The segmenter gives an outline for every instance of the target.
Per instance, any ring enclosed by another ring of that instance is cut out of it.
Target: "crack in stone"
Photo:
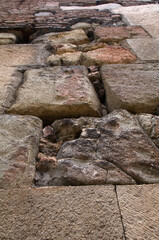
[[[119,201],[117,190],[117,186],[115,184],[114,189],[116,196],[117,203],[119,211],[119,213],[120,217],[123,230],[123,240],[128,240],[126,236],[126,232],[125,228],[122,214]]]

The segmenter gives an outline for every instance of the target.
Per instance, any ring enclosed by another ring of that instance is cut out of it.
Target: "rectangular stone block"
[[[34,181],[35,167],[35,159],[38,153],[38,146],[42,128],[42,124],[41,120],[35,117],[26,116],[4,115],[0,115],[0,188],[10,188],[28,186],[32,186]]]
[[[129,45],[133,50],[139,59],[145,61],[159,61],[159,50],[158,52],[159,46],[159,38],[155,39],[147,38],[144,38],[140,39],[128,39],[126,40]]]
[[[121,64],[115,65],[104,65],[101,70],[102,77],[106,91],[106,99],[109,111],[112,111],[119,108],[123,108],[134,113],[158,113],[159,93],[159,64],[153,64],[149,63],[147,64],[129,64],[119,65]]]
[[[159,196],[159,184],[156,184],[152,185],[129,186],[118,186],[117,189],[117,193],[119,202],[119,206],[121,211],[122,218],[125,231],[125,239],[131,239],[129,240],[139,239],[144,240],[148,239],[155,240],[159,239],[159,200],[158,202]]]
[[[21,66],[40,65],[44,65],[46,61],[47,55],[48,57],[48,53],[45,49],[44,46],[37,44],[38,45],[24,44],[18,44],[16,45],[0,45],[0,60],[1,66],[8,66],[6,67],[15,66]]]
[[[22,79],[22,74],[14,69],[16,68],[6,67],[0,67],[0,114],[4,112],[8,107],[10,107],[13,102],[15,97],[15,93],[19,86],[20,86]]]
[[[37,116],[46,121],[52,121],[56,119],[67,117],[92,116],[100,116],[100,103],[98,99],[97,95],[91,83],[87,77],[87,69],[83,66],[70,67],[58,67],[42,69],[38,69],[28,70],[25,74],[25,80],[23,85],[19,89],[17,93],[17,98],[15,102],[11,107],[7,113],[22,114],[27,114]]]
[[[32,188],[5,190],[0,190],[0,235],[0,239],[10,240],[14,239],[18,240],[22,239],[29,240],[61,240],[65,239],[70,240],[106,240],[123,239],[123,231],[115,192],[113,186],[86,186],[84,187],[60,187],[38,188]]]

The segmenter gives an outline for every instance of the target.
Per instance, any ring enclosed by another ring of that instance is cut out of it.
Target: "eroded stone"
[[[73,44],[78,45],[90,42],[87,36],[84,31],[85,30],[79,29],[76,30],[69,31],[58,33],[49,33],[39,37],[32,42],[35,43],[43,43],[50,42],[56,44],[65,43],[69,43]]]
[[[135,113],[145,112],[146,113],[158,113],[159,95],[159,73],[158,75],[159,68],[159,64],[131,64],[129,65],[106,65],[102,67],[101,72],[102,77],[104,84],[106,92],[106,99],[109,111],[112,111],[118,108],[123,108]]]
[[[135,56],[127,49],[123,48],[119,46],[108,46],[106,47],[97,49],[92,51],[88,51],[88,52],[83,54],[82,64],[88,66],[94,65],[98,65],[100,66],[104,64],[108,64],[123,63],[130,63],[135,61],[136,60],[136,56]]]
[[[27,116],[2,115],[1,115],[0,116],[0,159],[0,188],[10,188],[17,187],[32,186],[34,181],[35,169],[35,159],[38,153],[38,146],[42,128],[42,124],[41,120],[35,117]]]
[[[11,33],[0,33],[0,45],[11,44],[13,44],[17,42],[17,39],[16,35],[15,35]]]
[[[140,126],[135,116],[132,115],[125,110],[117,110],[106,116],[101,118],[88,118],[57,120],[52,126],[57,132],[55,131],[58,141],[61,140],[65,142],[61,147],[57,155],[58,164],[56,168],[44,176],[37,172],[36,177],[36,181],[37,185],[74,185],[97,184],[119,184],[152,183],[159,183],[159,151]]]
[[[65,117],[93,116],[100,116],[100,104],[98,98],[92,85],[87,77],[87,69],[83,66],[77,66],[75,67],[58,67],[42,69],[37,69],[29,70],[25,73],[25,77],[26,81],[24,83],[19,89],[17,93],[17,97],[15,102],[8,111],[8,113],[21,114],[27,114],[37,116],[41,118],[46,121],[53,121],[53,120]]]
[[[16,91],[20,85],[22,80],[22,74],[14,69],[16,68],[6,67],[0,67],[0,114],[4,112],[5,110],[11,106],[15,98],[15,95]]]

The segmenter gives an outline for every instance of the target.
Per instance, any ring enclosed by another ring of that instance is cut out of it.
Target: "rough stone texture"
[[[8,111],[9,113],[20,114],[27,114],[37,116],[41,118],[46,121],[52,121],[59,118],[68,117],[91,116],[100,116],[100,104],[98,98],[92,85],[87,77],[87,69],[83,66],[72,67],[66,68],[68,67],[59,67],[42,69],[38,69],[28,70],[25,74],[25,80],[23,85],[19,89],[17,93],[17,97],[15,102]]]
[[[83,30],[81,29],[76,29],[78,30],[67,31],[69,32],[55,33],[49,33],[42,36],[41,36],[33,41],[33,43],[45,43],[50,42],[56,44],[65,43],[69,43],[73,44],[78,45],[90,42],[87,36]]]
[[[38,148],[39,140],[41,133],[42,123],[40,119],[34,117],[24,116],[4,115],[0,115],[0,175],[0,188],[8,188],[29,186],[33,185],[33,181],[35,172],[35,159],[38,153]]]
[[[78,23],[77,23],[71,26],[71,29],[81,29],[86,30],[92,27],[92,25],[86,22],[80,22]]]
[[[118,27],[106,27],[100,26],[96,28],[94,34],[95,34],[95,38],[100,42],[104,42],[108,43],[113,42],[117,42],[126,39],[130,38],[143,37],[147,37],[148,35],[144,30],[143,28],[137,26],[133,27],[135,26],[122,27],[124,26]]]
[[[64,43],[62,44],[53,44],[53,49],[56,54],[62,54],[68,52],[75,52],[77,50],[77,46],[73,44],[67,43],[68,44]]]
[[[5,66],[10,67],[8,66],[13,66],[34,65],[44,65],[46,61],[46,57],[48,56],[48,52],[45,50],[44,46],[40,45],[21,44],[17,44],[19,45],[6,45],[0,46],[0,60],[1,66]]]
[[[159,220],[159,213],[158,215],[159,207],[159,184],[153,185],[131,186],[121,186],[117,187],[117,194],[124,227],[125,231],[125,238],[128,239],[139,239],[143,240],[148,239],[154,240],[159,239],[159,230],[158,226]]]
[[[159,116],[155,116],[151,114],[140,114],[138,117],[139,122],[140,124],[148,135],[159,149]]]
[[[51,240],[55,239],[59,240],[63,239],[74,240],[84,239],[93,240],[99,239],[103,240],[108,239],[112,240],[117,239],[123,239],[123,230],[121,222],[120,215],[114,190],[114,187],[108,186],[107,187],[101,186],[88,186],[86,187],[81,187],[39,188],[35,189],[29,188],[21,190],[15,189],[4,191],[0,189],[0,213],[1,211],[0,220],[1,224],[0,229],[0,238],[8,240],[15,239],[38,240],[42,240],[47,239]]]
[[[157,4],[150,4],[152,5],[142,6],[123,7],[122,8],[114,10],[115,13],[118,13],[123,14],[127,22],[128,22],[132,25],[139,25],[143,27],[153,38],[159,38],[159,31],[158,27],[159,23],[159,5]]]
[[[104,64],[108,64],[123,63],[130,63],[135,61],[136,60],[136,56],[135,56],[127,49],[123,48],[119,46],[108,46],[103,48],[102,48],[90,51],[89,51],[83,55],[82,64],[87,66],[94,65],[98,65],[100,66]]]
[[[15,35],[11,33],[0,33],[0,45],[7,44],[12,44],[16,43],[17,39]]]
[[[147,183],[159,183],[159,151],[140,126],[136,118],[125,110],[118,110],[102,118],[82,118],[75,120],[66,119],[55,122],[52,126],[55,131],[58,141],[65,141],[57,155],[58,165],[53,171],[40,176],[40,174],[36,174],[36,179],[37,185],[74,185],[97,184],[124,184]]]
[[[159,73],[158,75],[159,68],[159,64],[132,64],[128,65],[106,65],[102,67],[101,72],[106,91],[106,95],[108,110],[111,111],[118,108],[123,108],[128,110],[134,113],[144,112],[149,113],[158,113],[159,95]]]
[[[141,38],[143,39],[127,39],[127,42],[129,45],[133,50],[139,59],[145,61],[159,61],[159,52],[155,50],[158,49],[159,49],[159,38],[157,39],[145,38]]]
[[[22,75],[19,71],[18,73],[15,68],[4,67],[0,67],[0,114],[4,112],[7,109],[5,108],[9,108],[13,102],[13,101],[15,97],[15,93],[19,86],[20,86],[22,79]]]
[[[53,55],[49,56],[47,60],[48,64],[52,65],[50,66],[55,66],[59,65],[68,66],[80,65],[81,60],[82,56],[82,52],[78,51],[76,52],[69,52],[58,55]]]

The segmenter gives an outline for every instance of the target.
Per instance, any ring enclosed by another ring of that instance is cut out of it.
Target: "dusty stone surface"
[[[31,66],[36,65],[44,65],[46,61],[46,57],[48,56],[48,53],[44,47],[45,46],[39,45],[23,44],[19,44],[17,45],[1,45],[0,48],[0,60],[1,66],[8,66],[6,67],[15,66],[20,66],[27,65]]]
[[[41,188],[32,189],[34,188],[26,188],[22,190],[15,189],[4,191],[0,189],[0,213],[1,211],[0,220],[1,224],[0,239],[16,239],[39,240],[49,239],[51,240],[55,239],[59,240],[64,239],[72,239],[76,240],[83,239],[93,240],[100,239],[104,240],[107,239],[123,239],[123,231],[114,188],[110,186],[88,186],[84,187],[80,187]]]
[[[89,7],[85,6],[87,7],[80,6],[82,7],[78,6],[61,6],[61,9],[65,11],[76,10],[90,10],[95,9],[101,11],[111,9],[117,9],[121,7],[121,5],[116,3],[109,3],[105,4],[101,4],[97,6],[87,6]]]
[[[155,240],[159,238],[158,224],[159,220],[159,216],[158,212],[159,208],[159,200],[158,202],[159,194],[159,184],[156,184],[152,185],[130,186],[117,186],[117,194],[122,217],[125,230],[125,235],[126,239],[150,239]]]
[[[17,39],[15,35],[11,33],[0,33],[0,45],[11,44],[13,44],[17,42]]]
[[[127,39],[127,42],[129,45],[133,50],[139,59],[145,61],[158,61],[159,59],[159,52],[155,50],[159,48],[159,38],[157,39],[143,38],[141,39]]]
[[[1,115],[0,116],[0,175],[0,188],[10,188],[17,187],[32,186],[34,178],[35,170],[35,159],[38,153],[38,149],[39,139],[41,134],[42,124],[41,120],[37,118],[28,116]]]
[[[52,45],[53,49],[56,54],[63,54],[67,52],[75,52],[77,50],[77,46],[73,44],[68,43],[65,43],[61,44],[54,44]]]
[[[53,121],[53,120],[65,117],[93,116],[100,116],[100,103],[93,87],[87,77],[87,69],[83,66],[79,66],[73,67],[66,68],[68,67],[58,67],[42,69],[38,69],[28,70],[25,74],[25,80],[23,85],[19,89],[17,93],[17,97],[15,102],[8,111],[9,113],[20,114],[27,114],[37,116],[46,121]]]
[[[119,46],[109,46],[102,48],[90,51],[89,51],[83,55],[82,64],[87,66],[96,65],[100,66],[104,64],[108,64],[123,63],[130,63],[135,61],[136,60],[136,56],[131,53],[128,49],[123,48]]]
[[[94,34],[95,34],[95,38],[100,42],[104,42],[108,43],[113,42],[117,42],[126,39],[130,38],[143,37],[148,37],[148,35],[144,30],[143,28],[137,26],[133,27],[135,26],[122,27],[124,26],[118,27],[106,27],[100,26],[96,28]]]
[[[159,74],[158,76],[159,64],[132,64],[128,65],[124,65],[106,65],[101,68],[101,72],[106,91],[106,95],[108,110],[111,111],[118,108],[123,108],[135,113],[143,112],[148,113],[158,113],[159,93]]]
[[[84,31],[85,30],[79,29],[76,30],[69,31],[58,33],[49,33],[39,37],[32,42],[35,43],[43,43],[50,42],[56,44],[65,43],[69,43],[73,44],[78,45],[90,42],[87,36]]]
[[[58,164],[56,168],[51,172],[41,175],[37,172],[36,179],[37,185],[74,185],[97,184],[124,184],[147,183],[159,183],[159,151],[140,126],[135,116],[132,115],[124,110],[118,110],[102,118],[82,118],[75,120],[70,120],[68,119],[55,121],[52,126],[55,131],[58,141],[66,142],[61,147],[57,155]]]
[[[140,124],[148,135],[152,140],[159,149],[159,116],[155,116],[151,114],[139,114],[138,119]]]
[[[13,102],[15,97],[15,93],[19,86],[20,86],[22,79],[22,74],[19,72],[14,68],[4,67],[0,67],[0,114],[2,114],[6,109],[10,107]]]

